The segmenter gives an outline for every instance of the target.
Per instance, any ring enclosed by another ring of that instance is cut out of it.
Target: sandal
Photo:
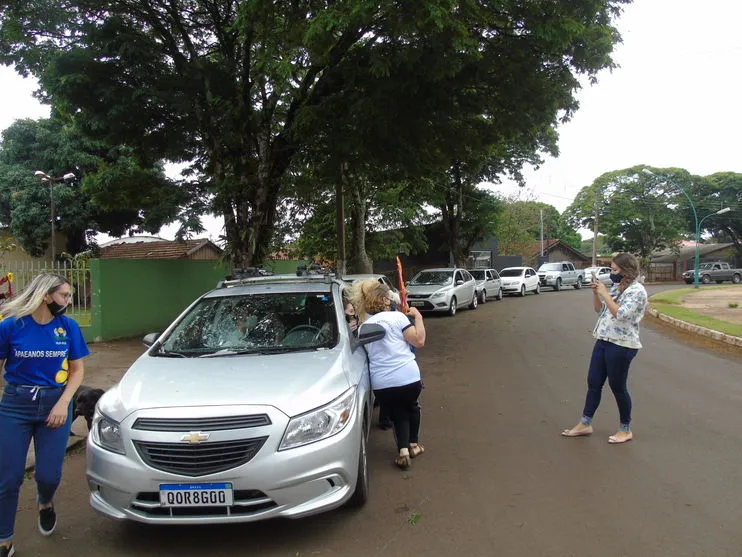
[[[616,435],[609,436],[608,441],[609,444],[618,444],[625,443],[633,439],[633,433],[629,431],[626,435],[619,437]]]
[[[425,448],[422,444],[416,443],[418,444],[414,444],[410,445],[409,450],[409,454],[410,458],[415,458],[425,452]]]
[[[593,433],[593,429],[590,425],[589,427],[578,429],[572,428],[566,429],[561,432],[561,436],[570,437],[589,436]]]
[[[403,470],[406,470],[410,465],[410,456],[408,455],[400,455],[394,460],[394,464],[399,468]]]

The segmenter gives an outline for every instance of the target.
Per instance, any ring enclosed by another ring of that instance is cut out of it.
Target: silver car
[[[300,518],[344,505],[364,505],[368,491],[366,445],[373,403],[364,344],[384,337],[383,329],[365,327],[356,339],[345,322],[341,296],[342,282],[328,276],[302,277],[292,276],[228,280],[190,305],[162,335],[152,334],[144,338],[150,349],[131,366],[119,383],[99,400],[87,450],[87,473],[92,508],[110,518],[160,524],[196,524],[256,521],[276,517]]]
[[[585,280],[589,283],[592,279],[593,274],[599,281],[604,283],[607,286],[611,286],[613,283],[610,277],[612,270],[608,267],[589,267],[584,270],[585,276]]]
[[[466,269],[456,268],[435,268],[421,271],[412,278],[406,285],[408,303],[411,307],[415,307],[421,311],[434,311],[445,312],[452,316],[456,314],[458,307],[466,304],[471,309],[476,309],[478,302],[476,294],[476,281]]]
[[[498,300],[503,300],[503,293],[500,276],[495,269],[470,269],[469,271],[476,281],[476,286],[477,296],[480,304],[486,303],[488,298],[493,297]]]

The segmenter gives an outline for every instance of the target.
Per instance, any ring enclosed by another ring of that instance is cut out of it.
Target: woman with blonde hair
[[[632,400],[627,386],[629,366],[641,347],[639,325],[644,315],[647,303],[647,292],[638,279],[640,272],[639,264],[634,255],[627,253],[619,253],[612,259],[610,276],[614,284],[610,290],[593,276],[592,285],[594,310],[600,314],[593,332],[595,340],[587,378],[588,389],[582,417],[577,425],[562,432],[562,436],[573,437],[589,435],[593,432],[592,420],[600,402],[603,385],[607,379],[616,400],[619,412],[620,424],[616,434],[609,436],[608,442],[612,444],[624,443],[633,439],[631,424]]]
[[[71,286],[65,278],[52,274],[42,274],[35,277],[22,293],[3,305],[0,326],[0,368],[4,368],[5,387],[0,404],[0,557],[10,557],[16,552],[12,542],[19,493],[24,477],[26,456],[33,438],[36,456],[35,473],[38,495],[38,529],[43,536],[50,536],[57,526],[53,498],[61,479],[62,467],[71,425],[70,403],[83,378],[84,370],[82,358],[90,354],[79,327],[74,320],[64,315],[72,296]]]
[[[410,346],[421,347],[425,345],[426,334],[422,316],[417,309],[411,308],[409,313],[414,319],[413,325],[406,314],[392,309],[392,300],[389,287],[372,278],[354,283],[351,289],[350,299],[362,321],[360,332],[366,324],[377,324],[382,326],[386,333],[383,339],[366,345],[369,361],[371,385],[375,395],[393,423],[398,452],[395,464],[403,470],[409,467],[411,458],[415,458],[424,452],[424,446],[419,443],[420,411],[418,400],[422,387],[420,372],[414,353],[410,350]]]

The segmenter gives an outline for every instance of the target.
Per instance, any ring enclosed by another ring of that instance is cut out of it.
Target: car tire
[[[708,275],[703,275],[701,278],[701,282],[703,282],[705,284],[710,284],[711,282],[711,277]]]
[[[365,419],[364,426],[361,435],[358,470],[357,473],[356,486],[352,496],[346,503],[347,508],[360,508],[364,506],[368,499],[369,489],[368,460],[366,438],[366,433],[367,429]]]
[[[540,283],[537,283],[535,288],[534,290],[534,294],[539,295],[540,293]]]
[[[521,287],[520,292],[520,296],[523,297],[526,295],[526,289],[525,284],[522,284]]]
[[[478,306],[478,298],[476,294],[476,292],[474,292],[471,302],[468,307],[469,309],[473,310],[477,308]]]
[[[553,288],[554,291],[559,291],[561,288],[562,283],[562,279],[558,277]]]
[[[580,290],[582,287],[582,277],[580,277],[578,276],[576,284],[575,283],[574,287],[576,290]]]
[[[457,301],[455,296],[453,296],[450,302],[448,311],[448,315],[452,317],[456,315],[457,309]]]
[[[715,282],[718,284],[722,284],[724,282],[721,280],[716,280]]]
[[[500,301],[503,299],[503,292],[502,288],[499,288],[498,293],[496,298],[499,302]],[[736,274],[735,276],[737,276]]]
[[[479,303],[481,304],[485,304],[487,301],[487,295],[486,290],[483,289],[480,294],[479,297]]]
[[[742,282],[742,276],[739,274],[734,274],[732,277],[731,281],[735,284],[740,284],[738,283]]]

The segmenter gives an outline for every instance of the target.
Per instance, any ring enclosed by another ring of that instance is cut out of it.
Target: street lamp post
[[[648,169],[644,167],[643,172],[649,175],[661,178],[677,188],[683,193],[688,200],[693,212],[695,224],[695,250],[694,273],[694,288],[699,288],[700,247],[699,245],[700,237],[701,225],[703,221],[712,216],[723,214],[732,211],[728,206],[715,212],[707,215],[699,221],[697,211],[694,202],[685,190],[677,183],[665,175],[659,176]]]
[[[35,176],[40,179],[42,183],[47,182],[49,185],[51,216],[51,253],[52,261],[55,261],[56,257],[55,226],[55,208],[53,190],[53,185],[55,182],[75,180],[75,175],[72,173],[67,173],[60,177],[55,178],[42,171],[38,170],[34,172]]]

